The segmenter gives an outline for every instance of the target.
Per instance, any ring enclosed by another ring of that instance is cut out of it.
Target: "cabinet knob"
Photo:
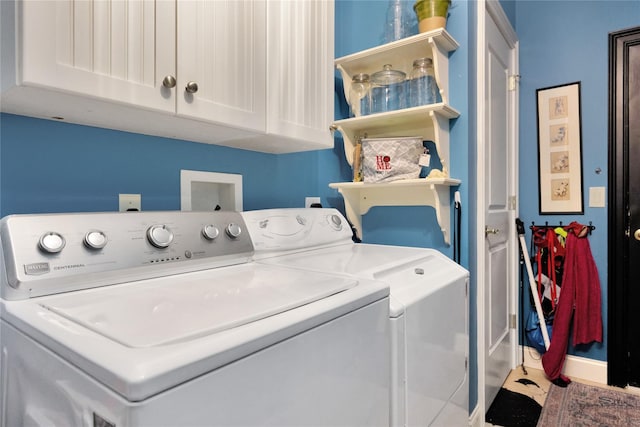
[[[198,90],[198,84],[195,82],[191,81],[187,83],[185,88],[186,92],[191,93],[196,93]]]
[[[176,81],[175,77],[171,75],[166,75],[168,76],[165,76],[162,82],[163,86],[167,88],[172,88],[176,86]]]

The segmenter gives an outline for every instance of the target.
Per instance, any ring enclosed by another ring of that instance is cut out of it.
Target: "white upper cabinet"
[[[170,112],[175,111],[175,100],[171,93],[162,93],[162,76],[175,74],[175,3],[164,1],[27,1],[15,3],[17,21],[15,25],[16,41],[19,47],[16,79],[19,85],[34,87],[44,87],[67,92],[134,104],[138,106]],[[3,2],[8,9],[11,2]]]
[[[333,140],[330,134],[333,106],[333,2],[324,0],[112,0],[2,1],[2,111],[44,118],[57,118],[70,122],[268,152],[280,153],[332,147]]]
[[[178,87],[177,114],[186,117],[195,117],[205,120],[213,119],[234,126],[265,132],[266,126],[266,4],[262,1],[245,0],[225,1],[205,1],[178,1],[177,65]],[[187,84],[197,84],[197,91],[191,94],[187,91]]]
[[[333,121],[334,99],[334,6],[333,1],[320,0],[268,1],[268,27],[267,32],[268,52],[267,87],[268,109],[267,128],[269,133],[312,142],[325,147],[333,147],[333,139],[329,130]]]

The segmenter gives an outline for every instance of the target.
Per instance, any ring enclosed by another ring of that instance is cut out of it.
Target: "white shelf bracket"
[[[428,42],[431,47],[433,56],[433,65],[436,81],[438,85],[443,103],[448,104],[448,78],[449,74],[448,69],[448,51],[445,50],[436,42],[434,37],[429,37]]]
[[[433,127],[434,137],[433,141],[436,146],[437,151],[444,169],[445,168],[449,171],[448,176],[450,172],[449,151],[450,151],[449,142],[449,127],[450,123],[449,119],[441,115],[431,111],[430,116],[433,122]]]
[[[437,221],[442,231],[445,244],[450,246],[450,229],[451,225],[450,206],[450,187],[431,185],[431,188],[434,193],[434,205]]]

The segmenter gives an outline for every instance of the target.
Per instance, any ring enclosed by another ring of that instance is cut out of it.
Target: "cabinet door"
[[[53,89],[126,103],[163,111],[175,111],[175,98],[172,91],[161,86],[164,76],[174,74],[175,64],[175,6],[174,2],[147,0],[91,0],[77,1],[69,0],[47,1],[26,0],[19,3],[17,11],[18,41],[22,44],[21,57],[17,83],[27,86],[48,87]]]
[[[327,147],[334,146],[329,128],[333,120],[334,32],[334,4],[332,0],[268,0],[268,87],[267,94],[269,114],[267,128],[268,133],[321,144]]]
[[[265,120],[265,101],[266,17],[264,1],[246,0],[182,0],[177,2],[178,24],[177,43],[178,115],[226,124],[236,127],[264,132],[266,127]],[[189,82],[197,83],[197,92],[187,93],[186,87]]]

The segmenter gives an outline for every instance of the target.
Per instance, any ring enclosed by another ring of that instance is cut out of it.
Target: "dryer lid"
[[[357,285],[357,280],[311,273],[306,271],[283,269],[266,266],[247,268],[218,269],[141,281],[43,298],[40,305],[70,320],[123,345],[134,348],[151,347],[192,340],[243,325],[296,308],[344,291]]]

